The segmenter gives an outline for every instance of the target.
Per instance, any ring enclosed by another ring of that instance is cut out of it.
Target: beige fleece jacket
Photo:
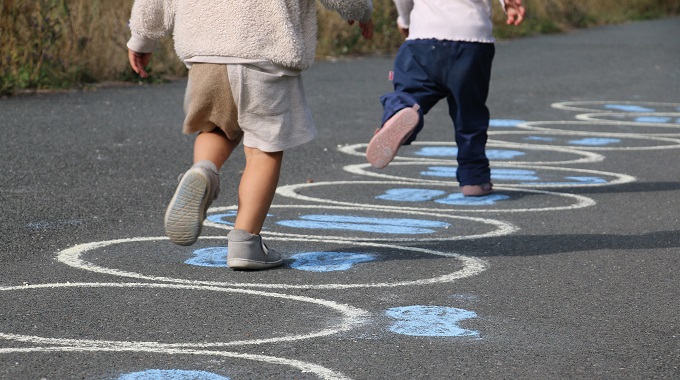
[[[130,21],[132,36],[127,45],[131,50],[139,52],[154,52],[158,40],[172,33],[177,54],[182,61],[198,56],[232,57],[253,60],[267,60],[290,69],[303,70],[312,64],[315,54],[317,33],[316,0],[134,0]],[[372,0],[319,0],[324,6],[339,13],[345,20],[367,21],[371,18]]]

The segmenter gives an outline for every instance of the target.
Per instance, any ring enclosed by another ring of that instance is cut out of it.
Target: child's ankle
[[[212,161],[208,160],[202,160],[195,163],[194,163],[192,167],[202,167],[210,170],[214,172],[214,173],[218,173],[218,171],[217,167]]]

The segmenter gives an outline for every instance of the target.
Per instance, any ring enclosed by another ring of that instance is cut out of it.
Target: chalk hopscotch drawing
[[[484,197],[466,200],[454,187],[456,146],[443,142],[416,142],[410,153],[398,156],[384,173],[376,173],[362,163],[347,164],[342,170],[373,180],[334,181],[280,186],[276,193],[281,197],[308,202],[304,206],[274,205],[271,213],[273,221],[265,227],[275,240],[316,242],[329,247],[337,245],[344,249],[310,250],[287,253],[288,268],[318,276],[331,276],[335,273],[350,272],[367,265],[379,268],[386,255],[375,250],[382,249],[431,255],[461,262],[459,270],[428,278],[359,283],[278,284],[222,282],[162,276],[109,267],[87,260],[89,256],[103,255],[119,246],[152,245],[167,240],[163,237],[139,237],[87,243],[64,249],[57,255],[60,263],[99,274],[138,280],[142,282],[56,283],[0,287],[0,293],[74,288],[93,289],[99,288],[188,290],[245,294],[319,306],[342,315],[339,323],[317,332],[226,342],[193,343],[128,342],[47,337],[0,331],[0,340],[22,343],[16,347],[0,348],[0,354],[64,352],[78,353],[111,352],[120,349],[132,352],[213,357],[248,362],[254,365],[286,366],[325,379],[348,379],[342,372],[295,359],[237,352],[239,346],[257,345],[327,336],[360,328],[372,314],[381,313],[390,320],[386,333],[414,337],[455,337],[459,339],[484,339],[484,332],[476,327],[477,312],[450,305],[399,305],[380,311],[368,311],[320,298],[306,297],[294,292],[301,289],[346,290],[365,287],[425,286],[477,275],[489,265],[484,260],[459,254],[418,247],[420,237],[451,235],[440,240],[451,241],[512,234],[520,229],[506,222],[482,217],[463,217],[460,213],[559,211],[593,206],[592,199],[559,191],[560,188],[618,185],[636,180],[629,175],[564,166],[575,163],[584,164],[601,162],[605,156],[596,152],[680,148],[680,103],[599,101],[557,102],[552,108],[577,113],[575,120],[556,121],[532,121],[513,119],[493,119],[490,124],[489,157],[492,161],[492,178],[499,191]],[[146,370],[122,371],[116,380],[189,379],[226,380],[229,372],[183,368],[151,368]],[[184,263],[200,271],[226,267],[226,248],[223,234],[219,236],[204,236],[203,241],[222,241],[212,246],[188,250]],[[235,216],[234,205],[229,209],[214,207],[209,210],[206,228],[231,229]],[[549,196],[572,203],[545,207],[502,207],[533,196]],[[328,186],[362,189],[355,200],[338,200],[317,194]],[[459,228],[471,223],[486,225],[489,232],[456,236]],[[339,152],[363,158],[364,143],[339,147]],[[227,345],[236,351],[211,350]],[[282,292],[271,292],[264,288],[273,286]]]

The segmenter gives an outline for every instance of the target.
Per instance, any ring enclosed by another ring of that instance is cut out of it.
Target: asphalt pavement
[[[303,75],[306,93],[320,133],[317,140],[286,152],[279,187],[262,235],[271,247],[283,252],[287,263],[281,268],[255,272],[236,272],[225,267],[226,235],[234,220],[237,188],[245,157],[239,149],[221,171],[221,193],[210,209],[201,239],[191,247],[174,246],[164,237],[162,218],[179,176],[190,165],[193,137],[181,135],[184,80],[160,85],[132,85],[0,99],[0,379],[558,379],[680,379],[680,162],[680,18],[669,18],[498,42],[489,101],[492,123],[487,151],[492,163],[493,195],[473,199],[461,197],[455,178],[455,144],[445,103],[438,104],[425,118],[425,130],[385,170],[370,169],[362,154],[381,116],[380,96],[391,88],[388,76],[393,57],[367,57],[318,62]]]

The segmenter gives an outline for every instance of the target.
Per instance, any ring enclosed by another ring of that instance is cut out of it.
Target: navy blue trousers
[[[458,167],[456,175],[460,185],[476,185],[490,181],[490,170],[485,151],[490,116],[486,103],[488,95],[492,63],[496,47],[491,43],[482,43],[436,40],[407,40],[400,48],[395,59],[393,83],[395,91],[380,97],[384,109],[382,124],[403,108],[411,107],[416,103],[420,105],[420,120],[414,132],[403,145],[407,145],[414,141],[424,125],[424,116],[439,100],[446,98],[455,131],[455,139],[458,150],[457,157]]]

